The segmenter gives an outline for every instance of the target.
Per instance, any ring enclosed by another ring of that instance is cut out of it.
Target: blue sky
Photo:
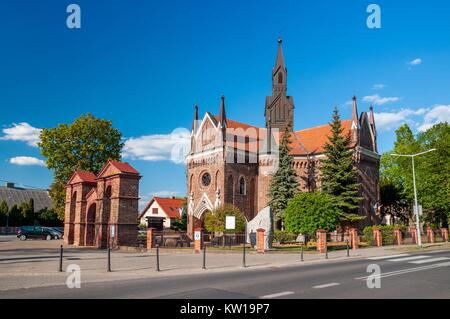
[[[264,125],[264,97],[271,94],[271,69],[274,63],[278,36],[283,36],[284,54],[289,73],[287,92],[295,98],[295,128],[300,129],[327,123],[334,105],[338,105],[344,118],[350,117],[351,108],[348,103],[354,94],[358,97],[360,111],[367,110],[372,101],[374,105],[379,133],[379,149],[384,152],[392,147],[395,129],[406,121],[417,132],[439,121],[450,121],[450,1],[424,1],[261,1],[257,0],[101,1],[37,1],[5,0],[0,3],[0,145],[0,179],[37,187],[48,187],[53,176],[42,164],[43,158],[35,146],[39,129],[69,122],[86,111],[109,120],[123,133],[127,146],[125,158],[142,173],[141,196],[147,200],[151,194],[182,195],[186,188],[184,165],[170,161],[170,148],[176,137],[184,137],[183,133],[170,135],[177,128],[190,128],[195,103],[199,104],[200,112],[218,112],[221,94],[225,94],[228,117],[260,126]],[[76,2],[81,8],[81,29],[68,29],[66,25],[66,6]],[[381,7],[382,29],[368,29],[366,8],[372,2]]]

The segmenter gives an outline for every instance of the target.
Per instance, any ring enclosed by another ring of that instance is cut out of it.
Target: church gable
[[[361,114],[360,123],[360,129],[359,146],[372,151],[376,151],[374,149],[373,142],[374,138],[372,130],[369,123],[369,119],[367,114],[368,113],[364,112]]]
[[[216,147],[219,141],[219,134],[217,126],[214,118],[208,112],[204,118],[199,128],[199,130],[196,134],[196,141],[199,149],[203,151]]]

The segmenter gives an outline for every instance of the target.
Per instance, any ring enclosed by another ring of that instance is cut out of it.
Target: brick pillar
[[[151,250],[154,246],[154,234],[155,228],[147,228],[147,250]]]
[[[325,253],[327,248],[327,235],[325,230],[317,230],[316,234],[317,238],[317,244],[316,242],[317,251],[321,253]]]
[[[433,243],[435,242],[434,233],[431,227],[427,226],[426,230],[427,234],[428,241],[429,243]]]
[[[256,236],[256,240],[257,252],[260,253],[264,253],[265,251],[265,242],[264,238],[265,234],[265,230],[261,228],[260,228],[256,230],[257,234]]]
[[[356,228],[350,228],[349,231],[349,241],[351,246],[353,250],[355,250],[359,248],[359,242],[358,229]]]
[[[374,229],[373,230],[373,234],[375,242],[375,244],[377,247],[381,247],[382,245],[382,237],[381,230],[376,228]]]
[[[418,243],[417,238],[417,231],[416,227],[413,226],[412,228],[411,226],[409,230],[410,232],[413,244],[417,244]]]
[[[201,228],[195,228],[194,231],[194,249],[195,253],[200,253],[203,247],[203,229]]]
[[[443,239],[444,242],[448,242],[449,234],[448,228],[441,228],[441,235]]]
[[[395,236],[396,240],[396,244],[398,245],[402,245],[402,233],[400,229],[398,228],[397,227],[394,231]]]

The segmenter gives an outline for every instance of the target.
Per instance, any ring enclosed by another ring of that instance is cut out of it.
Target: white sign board
[[[111,225],[110,228],[110,237],[113,238],[115,237],[115,225]]]
[[[422,205],[418,205],[418,211],[417,211],[419,216],[422,216],[423,214],[423,210]],[[415,206],[414,207],[415,209]]]
[[[201,240],[201,232],[199,231],[195,231],[194,234],[194,240]]]
[[[225,221],[226,223],[225,228],[228,230],[234,230],[235,228],[235,216],[226,216],[226,220]]]

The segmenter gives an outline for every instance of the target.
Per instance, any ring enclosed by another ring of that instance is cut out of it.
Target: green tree
[[[6,201],[3,200],[0,204],[0,226],[6,226],[7,218],[9,213],[9,209]]]
[[[278,228],[282,228],[281,224],[284,215],[284,211],[287,206],[289,201],[299,192],[299,186],[296,172],[293,167],[293,158],[289,155],[290,151],[290,128],[287,126],[284,133],[281,138],[279,149],[279,164],[277,172],[273,176],[269,189],[269,195],[270,199],[269,204],[273,212],[274,224]]]
[[[441,123],[433,126],[425,131],[421,132],[415,137],[412,131],[408,125],[402,125],[396,132],[396,139],[393,150],[387,153],[382,155],[380,173],[382,182],[390,182],[400,193],[400,197],[398,200],[406,205],[411,217],[412,215],[414,197],[414,193],[411,158],[405,157],[396,157],[391,155],[391,153],[411,155],[434,148],[436,151],[429,153],[423,155],[415,158],[415,163],[416,181],[418,200],[422,206],[424,211],[424,216],[423,221],[438,226],[444,226],[448,225],[448,221],[450,209],[450,155],[449,151],[450,147],[450,125],[447,123]],[[410,217],[410,222],[414,219]]]
[[[324,145],[326,158],[322,161],[321,178],[322,190],[327,193],[336,197],[338,207],[340,214],[340,219],[342,224],[350,224],[361,220],[365,218],[358,214],[359,208],[359,204],[362,199],[359,195],[359,189],[360,185],[357,178],[357,172],[353,162],[353,151],[350,147],[350,136],[344,136],[339,111],[335,106],[330,124],[331,128],[331,136],[328,137],[328,142]]]
[[[15,227],[22,226],[23,224],[23,219],[22,210],[16,205],[12,205],[14,206],[11,206],[8,214],[9,216],[9,226],[11,227]]]
[[[204,220],[204,225],[206,230],[210,232],[226,232],[225,226],[225,222],[226,216],[236,216],[235,225],[235,230],[230,230],[230,232],[239,232],[244,231],[245,227],[245,219],[243,215],[238,208],[230,204],[226,204],[212,211],[207,213]]]
[[[171,221],[171,225],[170,228],[175,230],[182,231],[186,231],[187,227],[187,202],[188,201],[184,200],[182,206],[181,218],[179,219],[174,219]]]
[[[298,234],[313,235],[319,229],[323,229],[329,232],[334,231],[338,225],[340,220],[339,208],[338,208],[336,199],[334,196],[321,192],[312,192],[308,193],[299,193],[294,199],[290,201],[286,209],[284,218],[286,231]]]
[[[120,131],[112,127],[112,122],[107,120],[97,118],[90,114],[80,116],[71,124],[60,124],[57,128],[43,129],[40,136],[40,141],[39,145],[42,155],[46,157],[46,161],[47,167],[53,171],[54,179],[49,193],[52,199],[55,210],[61,220],[64,218],[64,213],[65,191],[64,185],[76,169],[91,171],[95,174],[99,172],[105,163],[109,160],[120,160],[120,156],[123,145]]]
[[[28,202],[24,202],[20,204],[19,209],[21,210],[22,218],[22,223],[24,224],[31,225],[35,224],[36,215],[34,211],[34,201],[32,197]]]

